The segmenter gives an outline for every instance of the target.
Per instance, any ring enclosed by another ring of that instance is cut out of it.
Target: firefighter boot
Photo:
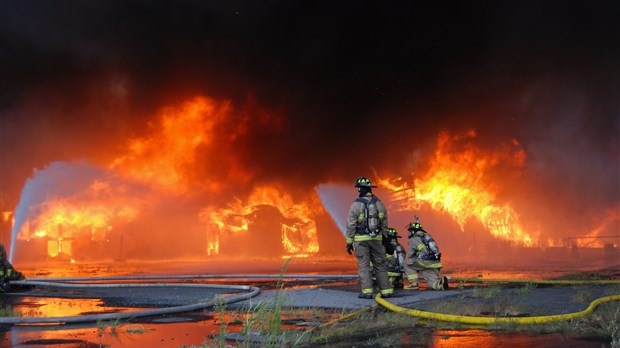
[[[449,287],[448,278],[444,276],[442,279],[442,284],[443,290],[445,290],[449,289]]]
[[[406,290],[418,290],[419,288],[417,283],[409,283],[409,284],[404,286],[403,289]]]

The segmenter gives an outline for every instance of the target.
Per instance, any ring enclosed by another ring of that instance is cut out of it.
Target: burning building
[[[618,119],[618,28],[615,7],[568,4],[560,11],[552,3],[463,3],[448,11],[433,4],[408,3],[373,6],[308,2],[302,11],[285,1],[268,7],[256,2],[145,2],[99,1],[61,5],[21,1],[0,13],[0,35],[3,42],[1,98],[1,177],[2,243],[11,244],[14,261],[58,259],[64,261],[206,257],[308,258],[343,255],[342,216],[356,195],[350,183],[358,176],[371,176],[380,186],[377,193],[388,206],[391,226],[400,230],[417,214],[446,250],[445,257],[493,258],[533,251],[580,248],[618,250],[620,227],[620,167]]]
[[[13,228],[15,242],[29,246],[17,248],[17,258],[72,261],[197,257],[217,257],[250,259],[316,256],[321,250],[317,221],[329,213],[343,233],[345,227],[338,220],[345,217],[350,198],[348,193],[335,197],[339,210],[319,198],[325,187],[300,194],[281,182],[253,184],[253,173],[245,169],[233,152],[218,161],[208,161],[226,176],[211,175],[209,166],[198,181],[193,168],[199,167],[200,152],[226,151],[224,140],[233,141],[248,131],[243,123],[222,135],[218,127],[232,112],[231,105],[200,97],[186,102],[177,108],[169,107],[161,110],[146,136],[129,140],[124,152],[105,167],[98,167],[83,161],[53,163],[33,175],[25,185],[20,203],[16,210]],[[473,258],[503,256],[516,248],[545,248],[558,246],[568,237],[563,233],[552,238],[542,230],[554,227],[528,223],[519,212],[529,210],[499,197],[509,195],[513,189],[500,183],[518,182],[527,160],[525,150],[516,139],[486,150],[477,144],[477,131],[470,130],[459,134],[440,132],[433,152],[425,161],[423,170],[409,173],[408,177],[388,177],[374,173],[390,212],[390,224],[397,227],[406,224],[415,212],[424,212],[427,218],[424,222],[441,230],[433,233],[444,240],[445,249],[451,253]],[[602,226],[571,240],[572,245],[581,246],[583,241],[610,232],[608,227]],[[338,243],[343,237],[333,225],[322,233],[331,235],[327,243]],[[618,217],[609,216],[607,220],[611,227]]]
[[[16,210],[17,218],[13,228],[15,240],[44,246],[26,248],[35,252],[40,257],[74,259],[101,258],[211,256],[224,254],[230,257],[257,257],[306,256],[319,252],[315,216],[324,213],[314,197],[297,203],[290,192],[276,184],[253,186],[249,195],[243,199],[223,194],[246,184],[253,176],[243,168],[232,155],[210,163],[218,168],[214,172],[227,172],[225,179],[207,174],[203,181],[192,178],[198,148],[207,149],[216,146],[220,149],[222,139],[213,135],[218,126],[230,112],[228,104],[217,105],[214,101],[203,98],[197,98],[176,109],[169,108],[163,110],[149,137],[133,139],[129,142],[127,153],[113,160],[109,167],[99,168],[82,161],[74,162],[58,162],[36,172],[27,182],[19,205]],[[242,125],[222,137],[231,142],[243,133],[246,125]],[[208,200],[196,203],[206,195]]]

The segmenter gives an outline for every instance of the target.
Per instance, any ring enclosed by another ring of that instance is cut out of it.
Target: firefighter
[[[403,288],[403,280],[405,252],[403,246],[398,242],[398,238],[401,238],[393,227],[388,229],[386,242],[384,243],[386,250],[388,278],[393,287],[398,288]]]
[[[409,283],[403,288],[407,290],[418,290],[418,272],[420,272],[429,288],[435,290],[444,290],[448,289],[448,277],[440,277],[440,271],[442,267],[441,258],[441,254],[436,243],[430,234],[425,231],[415,215],[416,221],[411,223],[406,226],[409,232],[407,259],[405,266],[405,272]]]
[[[8,260],[6,251],[4,245],[0,242],[0,292],[6,292],[10,291],[10,281],[15,280],[21,280],[25,279],[24,275],[13,268],[12,264]]]
[[[373,299],[373,282],[371,272],[371,267],[375,273],[381,297],[389,297],[394,293],[388,279],[386,251],[382,241],[388,230],[386,208],[379,198],[372,194],[371,188],[375,187],[367,177],[359,177],[354,184],[359,193],[359,197],[351,205],[347,219],[346,250],[350,255],[355,254],[357,261],[361,287],[361,292],[358,297],[365,299]]]
[[[383,243],[386,250],[387,267],[388,279],[393,288],[403,288],[404,285],[403,280],[405,251],[401,244],[398,242],[397,238],[401,238],[395,229],[389,227],[387,235],[383,240]],[[371,271],[373,284],[376,284],[376,276],[373,268]]]

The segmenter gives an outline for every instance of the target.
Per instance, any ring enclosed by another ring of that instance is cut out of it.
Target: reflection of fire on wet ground
[[[79,295],[71,291],[64,293],[57,291],[53,293],[37,290],[29,290],[21,301],[2,300],[3,305],[10,305],[14,311],[21,313],[25,317],[58,317],[121,312],[126,312],[138,309],[138,307],[131,307],[123,305],[113,305],[105,302],[94,294],[89,294]]]

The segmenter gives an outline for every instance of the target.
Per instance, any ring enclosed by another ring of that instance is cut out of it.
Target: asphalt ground
[[[539,285],[526,290],[524,284],[471,284],[463,286],[453,283],[452,288],[444,291],[431,290],[425,287],[418,290],[395,289],[394,295],[387,299],[392,304],[403,307],[431,311],[441,302],[457,301],[483,307],[485,302],[511,302],[520,309],[519,315],[546,315],[570,313],[584,310],[594,299],[606,296],[620,294],[620,285]],[[73,299],[101,299],[101,311],[105,312],[107,308],[156,308],[178,306],[209,301],[215,296],[239,292],[222,289],[166,286],[161,288],[154,282],[152,287],[140,287],[72,289],[57,289],[38,286],[28,291],[10,294],[12,298],[17,299],[21,296],[35,297],[51,297]],[[235,285],[253,285],[262,290],[259,295],[248,300],[226,305],[230,309],[246,308],[262,302],[272,303],[276,295],[282,296],[283,306],[290,308],[317,308],[337,310],[356,310],[376,304],[374,299],[358,299],[359,285],[358,280],[344,279],[285,281],[281,291],[276,291],[276,280],[264,280],[252,282],[239,282]],[[613,302],[608,305],[620,307],[620,303]]]
[[[99,288],[95,286],[87,289],[56,288],[43,286],[36,286],[32,289],[11,293],[11,297],[17,299],[21,297],[39,297],[77,299],[101,299],[101,307],[155,308],[188,305],[192,303],[205,302],[218,295],[224,295],[239,292],[225,289],[182,287],[176,287],[168,283],[161,287],[155,281],[152,287],[111,287]],[[293,308],[316,308],[350,310],[363,308],[376,303],[374,299],[358,299],[359,289],[358,280],[344,279],[322,279],[320,280],[302,280],[284,281],[281,292],[276,291],[276,280],[265,280],[250,282],[228,282],[235,285],[250,285],[258,287],[261,291],[259,295],[248,300],[229,304],[228,308],[242,308],[260,303],[273,301],[277,293],[283,296],[283,306]],[[410,290],[396,289],[394,295],[388,300],[397,305],[406,306],[414,303],[460,295],[470,290],[449,290],[445,291],[423,290]]]
[[[320,285],[308,288],[301,287],[288,289],[284,287],[282,292],[283,298],[283,306],[293,308],[313,308],[349,310],[361,309],[377,303],[374,299],[361,299],[357,297],[360,292],[357,280],[352,281]],[[395,289],[394,295],[388,299],[389,302],[401,306],[408,306],[418,302],[458,296],[464,292],[456,290],[439,291],[429,290],[411,290]],[[242,307],[246,306],[250,303],[258,303],[262,301],[272,301],[276,294],[274,290],[263,291],[257,296],[246,302],[239,302],[231,305],[231,307]]]
[[[491,303],[501,304],[505,306],[514,307],[517,315],[522,316],[530,316],[563,314],[582,311],[594,300],[601,297],[620,294],[620,284],[602,285],[537,285],[532,288],[527,288],[525,284],[470,285],[460,287],[455,283],[451,289],[443,291],[431,290],[422,286],[420,290],[413,290],[395,289],[394,295],[386,301],[401,307],[432,311],[444,304],[457,301],[461,304],[474,308],[489,309]],[[303,288],[283,289],[283,305],[292,308],[316,308],[348,310],[360,309],[377,303],[374,299],[361,299],[357,297],[359,290],[356,280],[345,284],[321,286],[313,288]],[[259,295],[249,301],[236,303],[230,307],[243,307],[251,303],[258,303],[262,301],[272,301],[277,292],[271,291],[264,291]],[[605,305],[620,308],[620,302],[615,301]],[[494,313],[471,313],[470,315],[489,315]]]
[[[230,293],[224,289],[202,288],[176,288],[168,287],[130,288],[94,288],[85,290],[57,289],[38,287],[23,293],[24,296],[58,297],[63,298],[101,299],[103,307],[118,307],[147,308],[177,306],[207,301],[217,295]],[[580,311],[587,307],[592,300],[604,296],[620,294],[620,285],[538,285],[526,292],[522,291],[523,283],[495,285],[502,287],[495,299],[522,303],[525,308],[524,312],[533,315],[547,315]],[[373,299],[358,299],[359,283],[356,276],[352,274],[339,278],[336,274],[327,278],[283,279],[284,305],[291,308],[320,308],[340,310],[354,310],[377,304]],[[404,307],[426,310],[431,310],[438,301],[466,300],[474,302],[488,300],[476,293],[480,288],[494,286],[493,284],[466,284],[462,286],[455,282],[451,282],[451,289],[444,291],[429,290],[422,282],[420,290],[410,290],[396,289],[394,296],[388,299],[390,303]],[[229,308],[246,307],[264,301],[269,301],[274,298],[277,279],[240,279],[224,277],[216,279],[180,279],[175,282],[194,282],[257,286],[262,292],[250,300],[229,304]],[[552,279],[569,272],[511,271],[501,270],[477,271],[460,270],[452,275],[471,277],[518,279]],[[341,264],[332,262],[327,264],[292,265],[288,272],[297,274],[319,269],[325,270],[321,274],[343,270]],[[98,274],[102,273],[100,266],[92,265],[77,265],[73,274],[65,270],[64,276]],[[183,269],[189,274],[209,274],[202,263],[189,263],[181,265],[170,265],[171,269]],[[144,266],[124,265],[115,269],[121,274],[150,274]],[[614,280],[620,278],[620,270],[618,266],[604,271]],[[276,276],[281,265],[274,262],[265,272]],[[30,271],[33,276],[54,276],[54,273],[42,269],[36,272]],[[234,267],[228,263],[224,265],[217,264],[215,268],[220,271],[226,271],[225,266]],[[19,301],[20,294],[10,294],[10,301]],[[617,306],[619,302],[613,302],[608,305]]]

